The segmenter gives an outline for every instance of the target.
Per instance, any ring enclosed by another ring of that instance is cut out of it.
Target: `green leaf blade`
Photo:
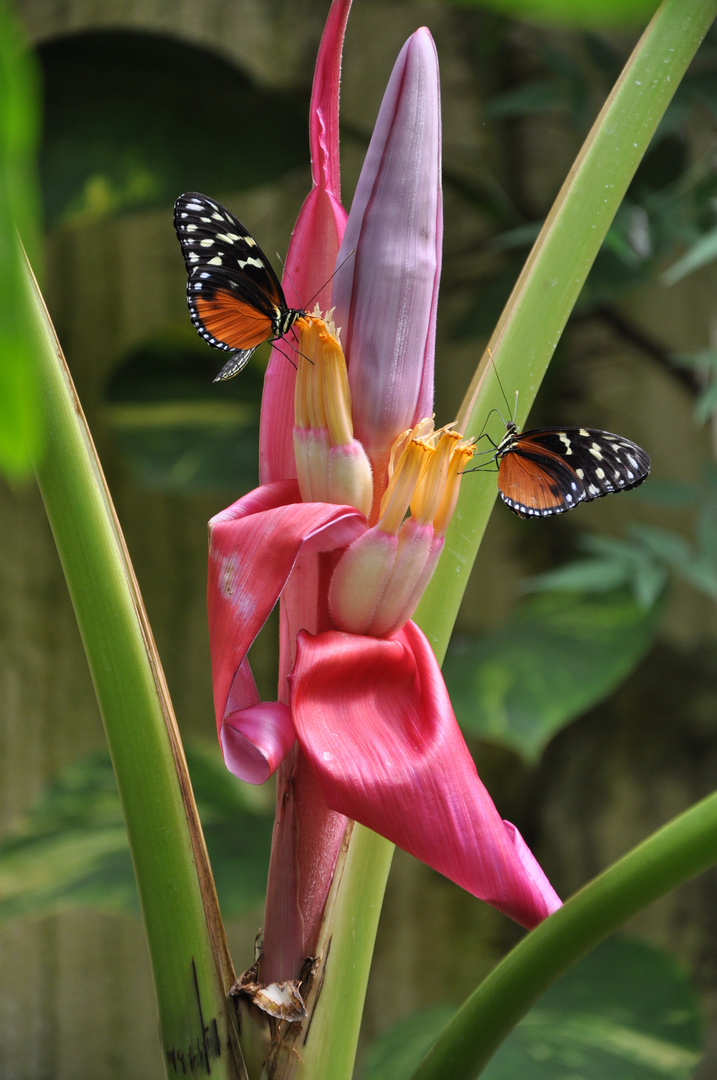
[[[23,242],[34,265],[39,269],[40,251],[39,235],[40,205],[36,160],[39,132],[38,74],[13,14],[3,1],[0,5],[0,291],[3,301],[0,311],[0,468],[10,480],[17,481],[28,476],[43,444],[43,429],[36,359],[38,344],[27,288]]]
[[[629,593],[624,591],[589,595],[566,593],[540,595],[526,602],[501,630],[480,639],[460,639],[450,647],[443,669],[458,721],[467,733],[506,746],[531,763],[537,760],[548,741],[564,726],[608,696],[632,670],[651,646],[661,618],[662,604],[644,608]]]
[[[699,998],[685,972],[664,951],[630,939],[613,938],[599,946],[548,991],[515,1028],[482,1073],[483,1080],[686,1080],[691,1076],[700,1059],[703,1042]],[[412,1015],[377,1039],[366,1055],[360,1080],[410,1080],[413,1063],[446,1023],[447,1007],[439,1007]]]
[[[702,1044],[699,999],[687,976],[666,953],[638,942],[614,937],[601,945],[550,989],[513,1032],[484,1071],[483,1080],[513,1080],[518,1076],[530,1080],[625,1080],[688,1080],[699,1060]]]

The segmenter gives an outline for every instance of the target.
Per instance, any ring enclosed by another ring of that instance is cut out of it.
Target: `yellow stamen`
[[[428,454],[432,453],[431,447],[423,439],[411,438],[406,443],[396,463],[381,501],[378,527],[387,532],[396,533],[405,516]]]
[[[440,536],[444,535],[453,515],[459,494],[462,475],[473,454],[472,442],[467,440],[461,440],[454,447],[451,455],[445,484],[441,500],[433,522],[435,533]]]
[[[299,332],[298,367],[295,389],[295,420],[298,427],[328,428],[332,446],[350,445],[354,437],[351,413],[351,397],[346,366],[337,331],[329,313],[324,320],[318,313],[298,320],[295,324]]]
[[[348,445],[353,439],[353,428],[351,410],[351,397],[345,360],[338,338],[328,333],[322,333],[320,339],[322,344],[323,372],[323,403],[332,445]]]
[[[336,566],[329,590],[329,608],[336,627],[349,632],[382,636],[395,633],[411,616],[433,572],[444,545],[444,534],[456,504],[462,471],[472,454],[472,445],[449,425],[434,432],[431,418],[420,421],[413,429],[401,433],[393,444],[390,457],[388,485],[381,500],[379,521],[347,549]]]
[[[432,522],[442,499],[449,471],[449,464],[455,447],[461,438],[460,433],[444,428],[433,434],[432,451],[425,464],[411,502],[411,514],[418,521],[426,524]]]
[[[389,478],[393,474],[397,463],[410,440],[412,439],[427,438],[433,431],[433,417],[428,418],[424,418],[416,425],[411,429],[407,429],[395,438],[391,448],[388,470]]]
[[[351,412],[351,397],[345,360],[339,340],[339,333],[329,313],[323,319],[317,307],[314,313],[295,322],[299,332],[298,367],[295,383],[295,414],[294,451],[300,489],[304,500],[351,504],[368,515],[373,499],[373,488],[371,467],[363,447],[354,439]]]

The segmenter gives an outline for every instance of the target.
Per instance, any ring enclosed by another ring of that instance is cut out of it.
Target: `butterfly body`
[[[520,517],[545,517],[571,510],[581,502],[592,500],[614,492],[623,491],[636,487],[646,479],[650,469],[650,457],[638,445],[625,438],[605,431],[582,428],[542,428],[518,433],[517,425],[512,421],[506,425],[506,433],[495,449],[492,460],[498,464],[498,484],[501,497],[508,507]]]
[[[214,381],[230,378],[242,370],[259,344],[283,337],[306,311],[288,308],[281,285],[269,261],[245,226],[221,204],[200,193],[188,192],[177,198],[174,209],[174,224],[188,271],[187,300],[191,319],[199,334],[212,346],[231,352],[231,356]]]

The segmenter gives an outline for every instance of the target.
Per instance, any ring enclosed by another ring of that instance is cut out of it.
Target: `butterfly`
[[[265,341],[282,338],[306,311],[288,308],[281,285],[269,261],[245,226],[221,204],[200,193],[186,192],[175,201],[174,224],[188,271],[187,300],[191,319],[199,334],[212,346],[233,353],[214,381],[228,379],[242,370],[257,347]]]
[[[541,428],[519,433],[515,421],[509,421],[503,438],[494,448],[492,461],[498,465],[498,485],[501,498],[514,513],[523,518],[549,516],[569,511],[582,502],[590,501],[608,494],[635,488],[647,478],[650,470],[650,459],[647,453],[632,441],[606,431],[582,428]]]

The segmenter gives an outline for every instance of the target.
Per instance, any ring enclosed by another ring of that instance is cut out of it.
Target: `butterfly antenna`
[[[508,410],[510,410],[510,403],[506,394],[493,357],[492,351],[488,347],[488,353],[495,372],[500,389]],[[516,390],[515,404],[511,415],[511,423],[515,423],[515,419],[517,414],[518,392]],[[498,413],[506,427],[508,426],[499,410],[493,410]]]
[[[330,276],[313,295],[306,304],[305,307],[308,310],[316,298],[332,280],[349,259],[355,252],[355,247],[346,256]],[[298,301],[300,302],[298,291],[296,287],[285,263],[281,257],[277,252],[277,257],[281,263],[282,267],[288,278],[296,295]]]
[[[507,426],[502,414],[498,408],[493,408],[489,412],[479,435],[476,440],[476,443],[487,437],[494,447],[496,445],[490,437],[486,433],[486,429],[490,420],[490,418],[495,412],[499,416],[504,425]]]
[[[284,260],[278,252],[276,252],[277,259],[278,259],[282,267],[283,272],[285,273],[289,281],[298,301],[299,301],[299,294]]]
[[[311,298],[306,305],[308,309],[316,298],[338,273],[349,259],[355,252],[355,248],[349,252],[327,280]]]

